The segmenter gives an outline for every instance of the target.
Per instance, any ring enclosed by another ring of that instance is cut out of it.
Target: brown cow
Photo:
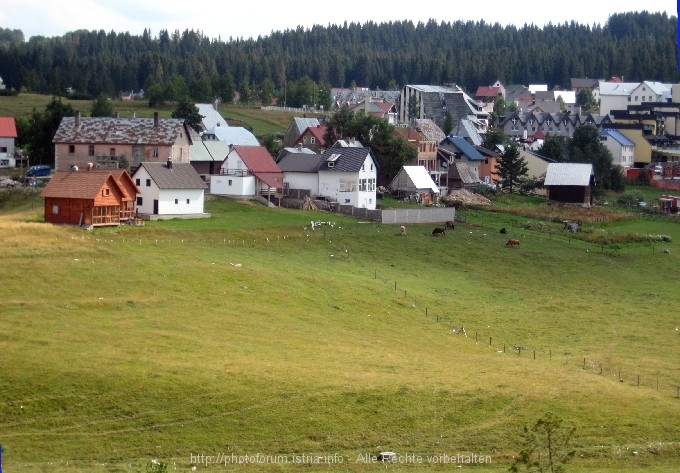
[[[509,239],[505,245],[505,247],[514,247],[519,248],[520,246],[520,241],[516,239]]]

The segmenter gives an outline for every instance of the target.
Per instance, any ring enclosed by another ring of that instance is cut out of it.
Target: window
[[[365,192],[367,189],[367,179],[360,179],[359,184],[359,191],[361,192]]]
[[[178,199],[175,199],[175,203],[177,206],[178,202]]]
[[[180,147],[180,158],[184,157],[183,156],[183,149],[184,148]]]
[[[102,190],[102,196],[104,197],[108,197],[110,194],[110,190],[107,188],[103,189]]]
[[[95,154],[95,150],[94,145],[89,145],[88,148],[88,156],[94,156]]]
[[[150,187],[151,185],[151,179],[146,179],[146,187]]]
[[[116,155],[115,150],[115,148],[110,148],[109,153],[110,156],[114,156]]]
[[[639,99],[637,95],[636,94],[635,98],[636,103]]]
[[[355,180],[347,179],[340,179],[339,182],[339,191],[342,192],[355,192],[356,190],[356,182]]]
[[[315,144],[316,142],[315,137],[310,137],[310,142],[311,144]]]
[[[52,208],[52,214],[54,215],[58,215],[59,213],[59,205],[53,205]]]
[[[136,178],[136,182],[135,182],[138,187],[141,185],[141,180],[140,178]]]
[[[7,153],[7,147],[3,146],[1,146],[0,149],[0,153]]]
[[[190,204],[190,199],[186,199],[186,204]]]
[[[68,150],[69,154],[74,154],[75,152],[75,145],[71,144],[70,146],[69,144]]]
[[[153,147],[152,154],[153,152],[153,157],[157,158],[158,156],[159,158],[159,151],[158,147]]]
[[[232,186],[232,181],[230,178],[228,181],[228,186]]]
[[[137,197],[136,201],[136,205],[138,206],[142,206],[143,204],[143,199],[140,195],[140,197]]]

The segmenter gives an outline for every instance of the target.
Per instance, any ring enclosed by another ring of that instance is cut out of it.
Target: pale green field
[[[516,453],[522,427],[551,410],[576,427],[577,456],[569,471],[677,471],[680,455],[680,369],[679,275],[676,246],[680,225],[663,220],[628,220],[607,224],[608,232],[652,231],[673,236],[669,255],[647,243],[623,245],[615,252],[557,233],[522,229],[520,217],[471,211],[468,225],[459,224],[443,238],[430,237],[431,226],[409,226],[406,238],[395,228],[327,214],[275,209],[227,201],[208,201],[209,220],[156,222],[143,226],[89,231],[41,224],[41,209],[29,200],[0,210],[0,249],[3,255],[3,283],[0,287],[0,434],[5,472],[143,471],[151,458],[168,462],[170,471],[190,471],[191,462],[211,471],[356,471],[450,470],[453,464],[368,464],[360,458],[386,450],[413,456],[464,454],[491,455],[492,465],[462,465],[480,471],[506,471]],[[287,457],[289,464],[205,465],[205,455],[217,460],[257,454]],[[343,456],[342,464],[310,465],[314,456]],[[334,220],[335,226],[311,231],[309,220]],[[522,239],[520,250],[503,248],[507,236]],[[305,455],[299,464],[290,463],[294,455]],[[509,235],[497,234],[500,226],[508,226]]]

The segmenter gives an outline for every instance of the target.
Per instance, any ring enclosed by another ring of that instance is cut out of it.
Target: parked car
[[[661,175],[663,172],[663,167],[659,165],[653,167],[655,175]]]
[[[36,165],[29,168],[26,173],[26,177],[41,177],[50,176],[52,171],[48,165]]]

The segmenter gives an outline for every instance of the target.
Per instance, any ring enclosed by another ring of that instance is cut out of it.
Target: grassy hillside
[[[517,453],[521,428],[551,411],[575,427],[576,458],[569,471],[676,471],[680,455],[679,336],[678,223],[660,218],[618,217],[594,226],[613,234],[661,232],[672,237],[669,255],[650,243],[622,243],[615,249],[573,238],[554,225],[549,232],[534,219],[508,212],[466,211],[467,222],[441,238],[430,237],[431,226],[410,226],[403,238],[396,226],[379,225],[328,214],[265,208],[256,204],[221,200],[207,201],[210,220],[151,222],[144,226],[87,231],[41,223],[40,198],[35,196],[9,202],[0,211],[0,249],[4,258],[3,283],[0,287],[0,436],[7,472],[142,471],[152,458],[168,462],[171,471],[190,471],[191,462],[211,471],[375,471],[386,468],[356,459],[385,450],[417,456],[455,454],[491,455],[493,464],[475,466],[476,471],[505,471]],[[204,465],[195,455],[306,455],[300,464]],[[311,457],[339,454],[343,464],[311,465]],[[521,249],[504,248],[507,237],[521,238]],[[311,230],[310,220],[331,221],[335,224]],[[425,466],[397,464],[387,469],[411,470]],[[429,470],[451,469],[452,464],[429,465]]]
[[[249,129],[258,137],[269,134],[284,133],[290,124],[293,117],[301,114],[290,111],[264,111],[257,107],[248,107],[220,104],[219,109],[222,116],[231,121],[234,126],[243,126]],[[22,93],[16,96],[0,96],[0,116],[29,117],[33,111],[43,112],[48,103],[52,100],[52,96],[27,93]],[[114,111],[122,117],[152,117],[157,110],[162,117],[169,118],[175,108],[173,104],[150,108],[147,101],[131,101],[116,100],[112,101]],[[93,101],[62,98],[62,102],[68,104],[85,115],[89,115],[92,108]],[[307,114],[308,117],[314,114]]]

